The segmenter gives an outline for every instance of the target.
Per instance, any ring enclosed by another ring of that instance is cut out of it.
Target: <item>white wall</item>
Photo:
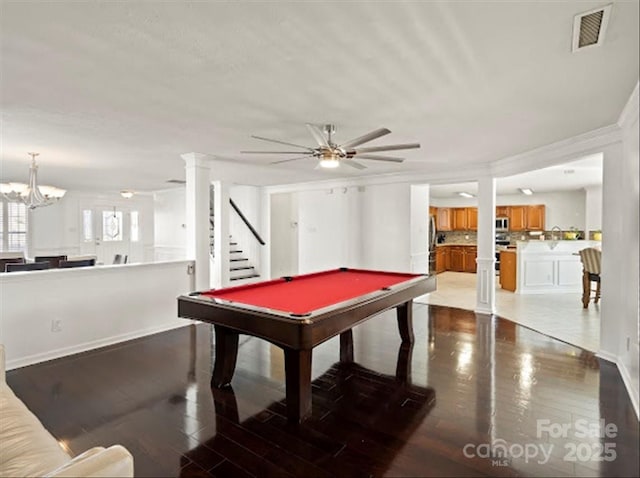
[[[24,366],[189,324],[186,319],[177,319],[176,296],[193,291],[193,276],[186,273],[191,261],[137,264],[69,269],[58,269],[7,274],[0,274],[0,289],[2,293],[0,304],[0,343],[5,343],[8,369]],[[59,321],[60,331],[53,332],[52,321]]]
[[[268,246],[271,254],[270,263],[270,277],[280,277],[298,274],[298,255],[298,208],[297,193],[291,192],[289,193],[278,193],[271,195],[270,222],[271,232],[268,239]]]
[[[429,273],[429,239],[430,235],[429,226],[429,185],[412,185],[410,188],[410,231],[411,271],[417,273]]]
[[[584,190],[543,193],[536,193],[530,196],[522,195],[496,195],[496,205],[530,205],[545,204],[545,225],[547,230],[557,225],[563,230],[567,230],[573,227],[579,230],[585,230],[585,201],[586,194]],[[432,206],[441,207],[477,207],[477,198],[431,198]]]
[[[603,199],[602,195],[603,193],[602,186],[592,186],[585,188],[585,231],[593,231],[602,229],[602,203]]]
[[[130,256],[131,262],[142,262],[152,260],[151,253],[154,241],[154,226],[153,199],[149,196],[137,195],[130,199],[122,198],[119,193],[104,193],[98,194],[73,191],[69,191],[57,204],[33,210],[29,214],[29,234],[28,255],[32,257],[39,255],[65,254],[69,256],[96,252],[86,249],[95,245],[82,243],[82,211],[86,209],[96,210],[115,207],[127,211],[138,210],[140,219],[140,241],[124,252]],[[100,218],[94,216],[94,220],[99,222]],[[125,218],[125,226],[129,220]]]
[[[603,212],[603,232],[602,295],[601,354],[606,358],[616,361],[637,413],[639,407],[640,389],[639,385],[640,335],[640,289],[639,268],[640,230],[639,219],[640,215],[639,184],[640,180],[638,96],[638,84],[619,121],[623,130],[623,143],[605,151],[603,166]]]
[[[154,256],[156,260],[178,260],[186,258],[186,210],[185,187],[156,192],[153,197],[154,201]]]
[[[298,200],[298,257],[299,273],[306,273],[335,268],[352,266],[357,260],[349,246],[359,228],[358,219],[354,222],[350,214],[352,202],[357,201],[358,190],[353,188],[329,188],[321,190],[302,191],[297,194]]]
[[[361,217],[362,221],[361,234],[361,246],[362,252],[361,267],[376,270],[404,271],[409,272],[411,268],[410,259],[410,212],[411,208],[410,185],[405,183],[366,186],[362,194]]]

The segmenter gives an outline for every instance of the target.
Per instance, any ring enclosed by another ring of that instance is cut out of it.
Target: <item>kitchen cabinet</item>
[[[436,227],[437,231],[452,231],[452,223],[451,208],[445,208],[441,207],[437,208],[436,223]]]
[[[501,288],[514,292],[516,289],[516,273],[517,255],[515,251],[500,251],[500,273],[499,280]]]
[[[457,272],[463,272],[465,268],[465,250],[464,246],[450,246],[450,268],[449,270]]]
[[[510,206],[509,211],[509,231],[523,231],[527,230],[527,206]]]
[[[509,215],[509,206],[497,206],[496,209],[496,217],[508,217]]]
[[[515,205],[508,207],[509,213],[507,217],[509,218],[509,231],[520,231],[543,230],[545,229],[545,205]]]
[[[452,220],[453,224],[452,226],[453,230],[457,231],[462,230],[467,230],[467,208],[452,208]]]
[[[477,247],[473,246],[474,247],[466,246],[464,249],[464,266],[463,270],[466,272],[475,273],[477,265],[476,263],[477,253]]]
[[[430,216],[437,216],[437,208],[433,206],[430,206],[429,208],[429,212]]]
[[[470,230],[477,231],[478,227],[478,209],[476,208],[466,208],[467,222],[467,228]]]
[[[445,271],[450,268],[450,256],[448,247],[436,247],[436,273],[440,273]]]
[[[437,247],[436,252],[436,273],[447,271],[462,272],[467,272],[476,273],[476,267],[477,247],[470,245],[446,245]]]
[[[545,227],[545,205],[533,205],[527,207],[527,230],[539,230],[544,231]]]

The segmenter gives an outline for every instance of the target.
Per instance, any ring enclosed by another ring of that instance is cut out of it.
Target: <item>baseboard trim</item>
[[[191,321],[182,321],[158,326],[101,339],[95,340],[57,349],[43,353],[35,354],[15,359],[7,360],[6,367],[7,371],[31,365],[88,351],[147,336],[190,325]]]
[[[608,352],[604,351],[600,351],[596,353],[596,356],[603,359],[616,364],[617,366],[617,356]]]
[[[630,375],[625,365],[617,361],[616,364],[626,388],[637,418],[640,422],[640,413],[638,392],[633,387],[633,383]]]

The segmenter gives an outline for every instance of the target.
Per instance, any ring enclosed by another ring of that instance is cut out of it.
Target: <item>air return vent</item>
[[[167,183],[178,184],[186,184],[186,180],[176,179],[171,179],[166,181]]]
[[[573,38],[573,52],[602,44],[610,15],[611,5],[609,5],[576,15],[574,19]]]

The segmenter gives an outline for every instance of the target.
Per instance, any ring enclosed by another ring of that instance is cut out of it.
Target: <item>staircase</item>
[[[230,281],[238,281],[260,277],[260,276],[255,267],[250,262],[248,258],[243,255],[243,251],[240,247],[237,241],[234,240],[232,236],[229,236],[230,256]],[[213,206],[210,209],[210,253],[213,258],[214,256],[214,233]]]
[[[238,243],[230,236],[230,280],[233,281],[256,278],[261,276],[250,262],[248,258],[244,257],[243,252],[239,247]]]

